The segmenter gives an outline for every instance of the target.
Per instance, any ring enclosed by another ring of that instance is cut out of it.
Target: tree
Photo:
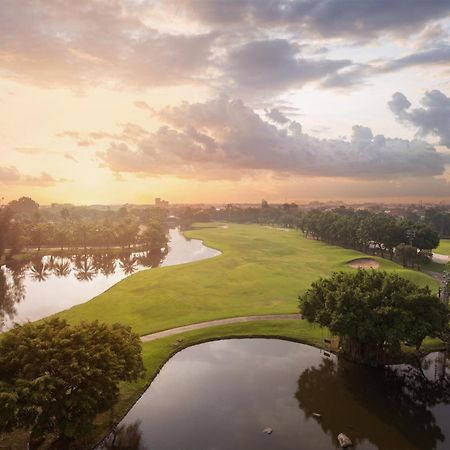
[[[24,222],[20,220],[16,219],[12,219],[9,226],[9,231],[7,237],[7,245],[10,250],[10,256],[20,253],[23,249],[25,247],[29,244],[30,240],[28,228]]]
[[[0,432],[18,428],[30,429],[30,448],[34,448],[47,433],[57,434],[56,448],[68,449],[71,441],[88,431],[96,415],[111,408],[118,399],[118,382],[123,381],[134,381],[144,373],[139,336],[131,332],[130,328],[119,324],[84,323],[74,326],[61,319],[54,319],[35,324],[28,324],[14,328],[0,340]]]
[[[413,245],[421,250],[431,250],[438,247],[440,241],[438,233],[430,228],[426,226],[420,225],[415,227],[415,235],[413,239]]]
[[[51,235],[51,231],[52,227],[47,223],[40,222],[33,225],[30,230],[31,244],[38,248],[36,250],[40,251],[42,245],[48,240],[50,235]]]
[[[388,348],[392,352],[399,350],[401,341],[412,342],[419,348],[425,336],[436,337],[442,334],[447,327],[448,308],[440,302],[436,296],[432,295],[428,287],[420,288],[410,281],[395,274],[388,274],[382,271],[371,271],[359,270],[355,273],[336,272],[328,279],[322,278],[313,284],[307,292],[299,297],[300,310],[306,320],[329,328],[332,333],[339,336],[343,353],[351,360],[372,365],[384,364]]]
[[[0,204],[0,259],[3,255],[7,244],[6,239],[9,231],[11,219],[11,213],[10,209]]]
[[[14,215],[21,215],[26,216],[29,218],[33,217],[39,210],[39,204],[35,202],[35,201],[28,197],[22,197],[17,200],[11,201],[8,205],[8,207]]]
[[[402,243],[396,247],[396,254],[402,261],[403,266],[413,265],[414,263],[418,258],[418,250],[416,247]]]
[[[152,222],[147,225],[145,229],[142,233],[140,237],[141,239],[149,250],[156,250],[160,251],[163,246],[164,248],[167,244],[167,239],[166,234],[164,228],[160,223],[156,222]]]

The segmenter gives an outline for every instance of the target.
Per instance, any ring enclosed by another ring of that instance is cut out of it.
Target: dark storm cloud
[[[439,143],[444,146],[450,148],[450,98],[438,90],[433,90],[425,93],[421,101],[422,107],[418,108],[411,108],[411,104],[404,94],[398,92],[393,95],[391,100],[388,104],[391,110],[396,116],[399,121],[417,128],[417,135],[421,137],[431,136],[435,136],[439,138]]]
[[[442,174],[450,159],[425,142],[415,140],[393,139],[380,135],[374,136],[368,127],[354,126],[351,142],[341,139],[320,139],[303,132],[300,123],[293,121],[286,127],[278,127],[264,120],[254,111],[241,101],[222,97],[204,103],[184,103],[178,107],[167,107],[158,113],[158,118],[166,124],[155,132],[143,135],[141,131],[133,137],[113,141],[104,153],[99,155],[105,165],[117,172],[134,172],[148,175],[171,174],[193,178],[227,178],[254,171],[266,171],[296,175],[387,179],[393,176],[430,176]]]

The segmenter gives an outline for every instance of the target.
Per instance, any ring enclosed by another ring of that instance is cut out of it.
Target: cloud
[[[411,109],[411,104],[404,94],[398,92],[393,95],[391,100],[388,104],[389,107],[399,121],[417,128],[417,135],[421,137],[431,136],[435,136],[439,138],[439,143],[444,146],[450,148],[450,98],[438,90],[433,90],[425,93],[421,101],[423,107]]]
[[[46,187],[53,186],[57,183],[67,181],[63,179],[56,179],[52,177],[52,176],[45,172],[41,172],[41,174],[37,176],[26,175],[21,173],[15,166],[11,166],[9,167],[0,167],[0,184],[7,185],[16,185],[33,186]]]
[[[396,178],[388,180],[359,180],[339,179],[325,180],[321,178],[297,178],[291,177],[282,180],[271,178],[266,179],[264,185],[269,185],[280,196],[298,200],[311,199],[331,199],[340,200],[344,199],[356,201],[373,201],[384,200],[409,202],[420,200],[429,200],[433,202],[450,197],[450,183],[443,177],[414,177]]]
[[[204,24],[214,27],[230,27],[231,25],[245,27],[287,27],[303,35],[326,38],[346,38],[351,37],[365,40],[378,37],[381,33],[390,33],[403,36],[416,33],[431,22],[447,17],[450,13],[450,3],[446,0],[433,0],[429,1],[417,0],[283,0],[276,1],[270,0],[189,0],[182,2],[175,0],[170,3],[178,10],[183,9],[191,17]]]
[[[135,101],[134,104],[136,108],[146,110],[152,113],[154,112],[154,110],[147,102],[143,101]]]
[[[446,43],[442,43],[432,48],[429,48],[409,54],[409,55],[386,62],[374,70],[374,73],[378,72],[385,73],[396,71],[411,67],[417,66],[440,65],[450,65],[450,45]]]
[[[88,147],[94,144],[94,141],[91,139],[83,137],[80,132],[75,131],[67,130],[61,132],[57,134],[57,136],[62,137],[69,138],[75,141],[78,146],[81,147]]]
[[[273,121],[274,122],[280,124],[285,124],[289,122],[290,121],[286,115],[282,113],[279,109],[275,108],[273,108],[268,111],[266,111],[266,117]]]
[[[146,25],[140,8],[125,0],[102,1],[42,0],[22,0],[19,4],[14,0],[3,0],[0,10],[0,72],[3,76],[47,87],[60,86],[77,87],[102,83],[123,84],[134,86],[180,84],[194,81],[204,71],[210,57],[211,46],[215,38],[213,34],[174,34],[162,33]]]
[[[65,158],[74,162],[78,162],[76,158],[72,155],[69,153],[65,153],[64,155],[64,159]]]
[[[305,58],[300,54],[302,48],[286,39],[268,39],[270,40],[251,41],[231,50],[228,54],[226,61],[222,68],[227,80],[231,79],[234,86],[240,91],[245,90],[245,92],[258,91],[267,95],[268,91],[272,92],[281,91],[291,88],[299,88],[312,81],[317,81],[339,73],[344,68],[348,68],[354,64],[349,60],[335,60],[320,58]]]
[[[133,172],[146,175],[170,174],[192,178],[223,179],[259,171],[270,171],[275,173],[309,176],[365,178],[379,178],[386,179],[405,176],[432,176],[442,174],[450,159],[427,143],[417,140],[392,139],[381,135],[374,136],[368,127],[354,126],[351,142],[341,139],[320,139],[304,133],[300,123],[292,121],[287,127],[279,127],[263,119],[240,100],[220,97],[203,103],[184,103],[177,107],[167,107],[157,113],[158,118],[166,124],[155,132],[142,133],[140,128],[127,134],[122,132],[122,139],[115,140],[99,156],[103,163],[115,172]]]

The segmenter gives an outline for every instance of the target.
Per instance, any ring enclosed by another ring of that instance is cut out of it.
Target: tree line
[[[403,260],[404,265],[429,261],[431,250],[438,246],[440,239],[438,233],[427,225],[419,223],[413,223],[408,220],[367,210],[355,210],[342,207],[330,211],[312,210],[304,214],[300,221],[300,228],[306,237],[322,240],[326,242],[356,249],[364,252],[378,253],[382,257],[388,256],[393,260],[394,254]]]
[[[85,250],[90,247],[102,247],[106,248],[115,247],[129,248],[139,245],[149,250],[159,250],[167,245],[166,226],[165,215],[158,211],[153,211],[148,208],[144,209],[128,210],[125,206],[116,211],[106,210],[107,211],[92,210],[85,208],[75,208],[71,209],[63,207],[49,213],[47,209],[41,209],[38,204],[28,197],[23,197],[0,207],[0,258],[8,248],[10,255],[17,254],[27,248],[34,248],[38,250],[45,246],[58,248],[62,250],[72,248],[77,249],[81,248]]]
[[[357,210],[345,207],[330,209],[300,209],[295,203],[287,203],[280,205],[270,205],[263,200],[260,207],[242,207],[230,204],[223,208],[185,209],[180,215],[180,221],[187,226],[194,222],[225,221],[240,223],[256,223],[298,229],[307,237],[369,253],[375,253],[393,259],[395,255],[404,265],[427,263],[431,256],[431,250],[439,245],[440,227],[446,233],[445,225],[448,217],[450,225],[450,214],[440,207],[427,208],[422,216],[415,215],[411,209],[405,208],[404,217],[397,217],[384,212],[365,209]]]

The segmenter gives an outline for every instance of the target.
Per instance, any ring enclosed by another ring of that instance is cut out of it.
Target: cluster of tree
[[[335,272],[330,278],[317,280],[299,299],[300,312],[306,320],[328,328],[333,335],[339,336],[342,353],[352,360],[372,365],[385,364],[387,353],[399,351],[401,342],[409,343],[419,349],[425,336],[445,338],[448,328],[448,306],[441,303],[437,296],[432,294],[428,287],[422,288],[396,274],[391,274],[381,271],[371,271],[359,270],[355,273]]]
[[[439,245],[439,237],[438,233],[425,224],[415,224],[405,220],[382,213],[375,213],[368,210],[355,210],[342,207],[330,211],[312,210],[305,213],[300,222],[300,227],[305,235],[331,243],[360,250],[366,252],[378,252],[383,258],[387,253],[392,260],[395,253],[401,258],[404,264],[426,261],[430,255],[430,251]]]
[[[424,215],[423,220],[428,225],[434,230],[439,233],[439,235],[443,237],[446,236],[450,237],[450,212],[446,208],[437,206],[435,207],[427,208]]]
[[[287,203],[280,205],[269,205],[267,201],[263,200],[260,207],[250,206],[246,207],[229,204],[222,208],[209,207],[209,208],[198,209],[187,207],[182,210],[177,212],[181,225],[187,227],[196,222],[223,221],[238,223],[254,223],[274,225],[278,225],[290,228],[298,228],[303,214],[295,203]]]
[[[118,384],[122,381],[136,381],[144,372],[139,336],[131,332],[130,328],[119,324],[109,325],[96,322],[71,326],[61,319],[53,319],[36,324],[27,324],[15,328],[0,339],[0,433],[18,428],[30,430],[29,449],[38,448],[48,434],[56,435],[57,439],[52,448],[71,449],[71,442],[89,432],[96,415],[109,409],[117,402],[119,391]]]
[[[46,219],[44,215],[40,213],[39,205],[31,199],[24,197],[0,208],[0,257],[7,247],[12,254],[18,253],[25,248],[36,248],[40,250],[42,246],[65,248],[84,248],[101,246],[106,248],[115,247],[131,247],[137,245],[143,246],[149,250],[159,250],[167,245],[165,217],[161,215],[159,210],[141,209],[129,211],[124,207],[115,212],[109,211],[88,215],[74,215],[66,208],[59,209],[60,213],[55,220]]]

